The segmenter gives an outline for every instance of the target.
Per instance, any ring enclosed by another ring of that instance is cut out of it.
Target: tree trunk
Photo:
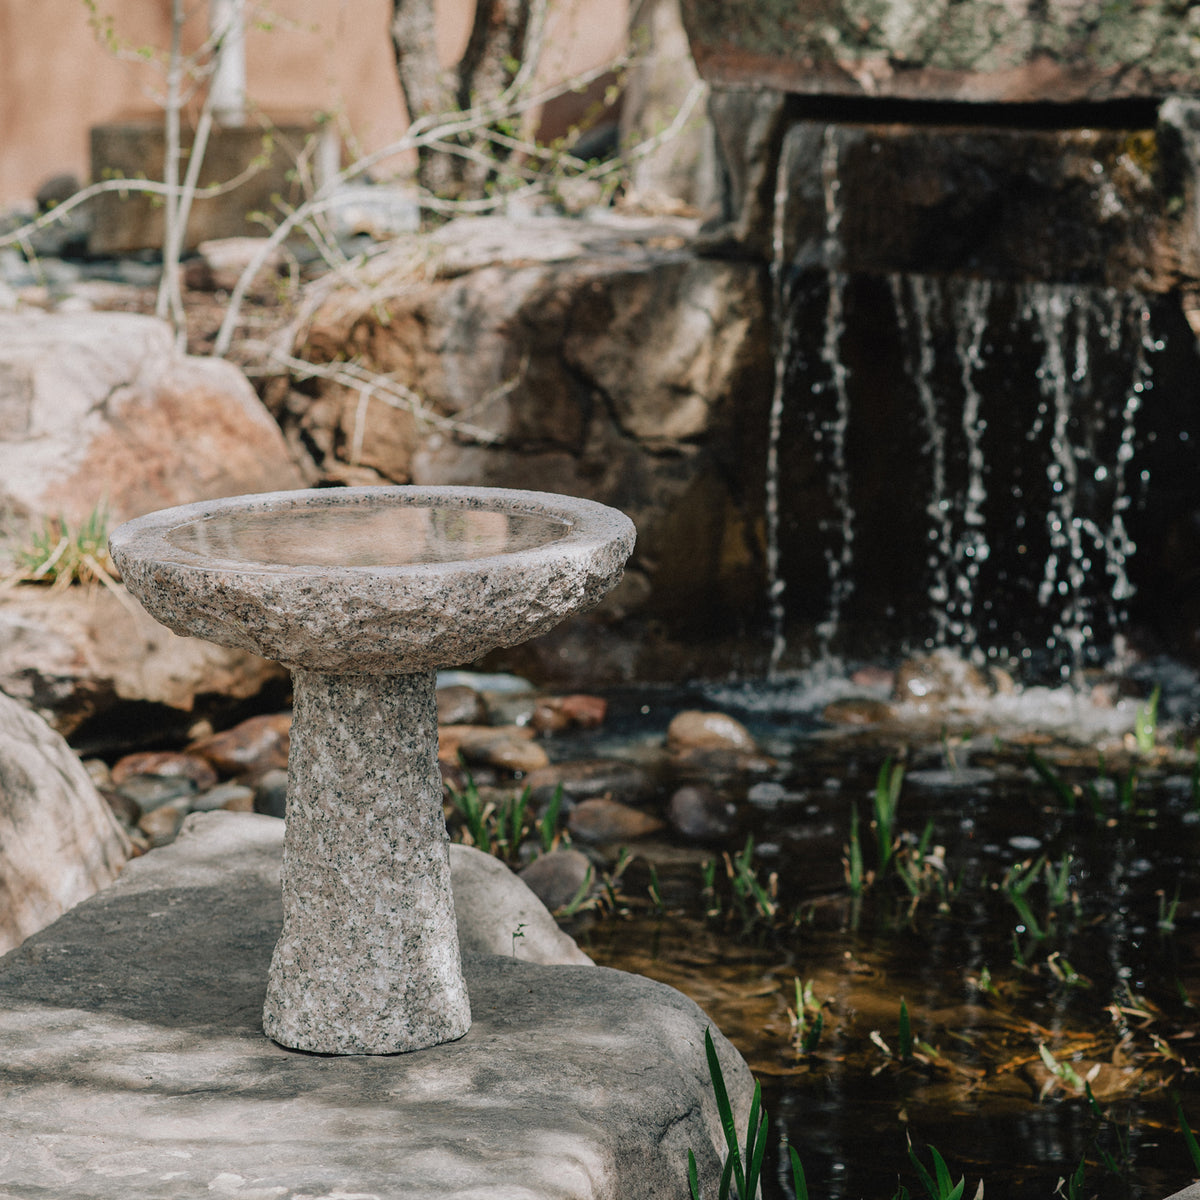
[[[514,65],[520,62],[526,49],[532,0],[478,0],[465,54],[454,68],[442,69],[438,60],[435,27],[434,0],[393,0],[391,31],[399,81],[411,119],[430,114],[450,113],[498,98],[513,79]],[[472,199],[484,195],[488,181],[495,175],[495,167],[454,153],[430,149],[419,152],[418,183],[425,189],[446,199]],[[462,138],[460,144],[485,154],[490,159],[501,161],[505,154],[485,138]]]

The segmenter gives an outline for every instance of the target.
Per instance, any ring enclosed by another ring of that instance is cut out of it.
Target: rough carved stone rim
[[[203,501],[157,511],[124,523],[110,534],[110,551],[128,587],[153,616],[175,632],[249,650],[293,668],[340,673],[406,673],[471,661],[490,650],[538,636],[570,614],[592,607],[619,579],[636,537],[632,522],[621,512],[593,501],[544,492],[500,488],[412,485],[283,491]],[[569,523],[566,535],[546,545],[458,562],[371,566],[289,566],[196,556],[193,562],[166,538],[181,525],[232,512],[255,513],[282,507],[352,506],[381,498],[412,505],[434,500],[439,505],[547,516]]]

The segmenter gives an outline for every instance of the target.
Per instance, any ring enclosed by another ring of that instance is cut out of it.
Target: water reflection
[[[702,851],[718,861],[719,907],[703,892],[700,865],[673,846],[640,842],[622,880],[627,900],[623,914],[584,922],[576,932],[597,962],[661,979],[694,998],[743,1052],[760,1081],[773,1122],[803,1153],[811,1195],[848,1200],[890,1200],[900,1182],[922,1195],[907,1156],[907,1138],[939,1149],[971,1195],[982,1177],[989,1197],[1045,1200],[1084,1160],[1087,1197],[1157,1200],[1186,1184],[1193,1172],[1169,1095],[1177,1087],[1192,1125],[1200,1124],[1195,1009],[1199,997],[1200,773],[1192,775],[1196,750],[1177,741],[1140,756],[1106,733],[1082,744],[1038,734],[1032,741],[1074,796],[1073,807],[1030,767],[1029,732],[894,728],[876,733],[819,729],[793,717],[758,717],[740,710],[778,764],[767,773],[705,761],[706,778],[739,806],[736,831]],[[900,799],[897,856],[928,833],[927,856],[940,862],[945,888],[932,887],[916,904],[898,875],[876,880],[858,901],[847,894],[845,875],[850,806],[859,806],[868,869],[873,865],[870,799],[883,758],[900,756],[910,768]],[[768,926],[743,921],[722,856],[735,860],[752,834],[759,881],[776,876],[781,919]],[[795,1051],[788,1011],[799,978],[825,1003],[823,1035],[812,1054]],[[902,1061],[898,1051],[900,999],[906,1002],[919,1052]],[[690,779],[685,765],[661,761],[660,795]],[[1068,1075],[1055,1076],[1041,1047],[1090,1086],[1098,1110]],[[644,693],[630,700],[629,710],[670,713],[687,702],[659,705]],[[764,1199],[791,1197],[785,1174],[770,1169]],[[647,900],[651,863],[665,910]],[[623,730],[633,746],[646,735],[632,725]]]
[[[571,531],[569,523],[546,515],[433,505],[412,505],[387,502],[282,508],[268,511],[224,513],[177,527],[169,532],[167,540],[185,554],[229,561],[295,567],[379,567],[460,562],[528,550],[557,541]]]

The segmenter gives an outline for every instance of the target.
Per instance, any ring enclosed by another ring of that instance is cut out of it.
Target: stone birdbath
[[[284,924],[269,969],[263,1026],[268,1036],[287,1047],[329,1054],[386,1054],[429,1047],[461,1037],[470,1026],[470,1009],[460,962],[437,754],[436,670],[542,634],[568,615],[591,607],[618,581],[634,542],[634,526],[622,513],[594,502],[538,492],[482,488],[388,487],[307,490],[244,496],[166,509],[129,521],[111,533],[110,550],[128,589],[156,619],[178,633],[245,649],[288,666],[294,696],[283,869]]]

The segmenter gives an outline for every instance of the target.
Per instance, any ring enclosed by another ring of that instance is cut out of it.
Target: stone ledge
[[[654,981],[595,966],[544,966],[500,956],[467,955],[465,965],[475,1021],[465,1038],[429,1051],[392,1057],[322,1057],[286,1051],[261,1035],[261,1014],[269,957],[280,923],[278,880],[282,822],[246,815],[199,823],[175,844],[132,863],[118,881],[0,960],[0,1092],[8,1098],[0,1136],[0,1198],[84,1200],[229,1196],[249,1198],[420,1197],[424,1200],[668,1197],[686,1196],[686,1151],[695,1150],[706,1190],[716,1188],[721,1135],[704,1060],[705,1015],[689,999]],[[752,1086],[748,1069],[723,1037],[715,1036],[743,1119]]]

